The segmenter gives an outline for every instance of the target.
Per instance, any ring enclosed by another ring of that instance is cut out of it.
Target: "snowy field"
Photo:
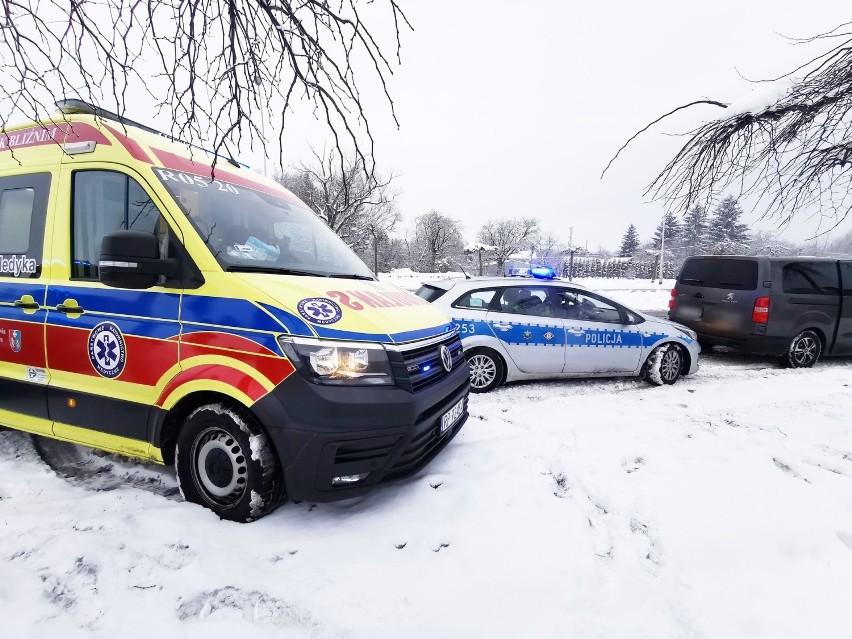
[[[173,473],[80,448],[0,431],[0,612],[3,637],[252,637],[405,637],[796,638],[849,636],[848,606],[852,580],[852,360],[825,360],[812,370],[781,370],[770,360],[725,353],[702,355],[700,372],[671,387],[654,388],[636,380],[600,380],[514,384],[471,400],[471,418],[446,451],[417,477],[356,500],[334,504],[290,503],[258,522],[244,526],[218,520],[211,512],[178,500]]]

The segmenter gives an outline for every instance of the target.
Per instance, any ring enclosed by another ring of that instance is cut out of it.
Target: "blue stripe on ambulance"
[[[0,300],[0,319],[39,324],[44,322],[46,310],[42,307],[34,312],[27,312],[14,306],[14,302],[28,295],[32,296],[36,303],[42,304],[45,298],[46,284],[24,284],[17,282],[2,282],[0,286],[0,292],[2,296]]]
[[[156,293],[115,289],[105,289],[57,285],[51,285],[48,290],[46,306],[55,307],[69,299],[74,299],[87,313],[114,315],[124,315],[177,321],[180,308],[180,294]]]

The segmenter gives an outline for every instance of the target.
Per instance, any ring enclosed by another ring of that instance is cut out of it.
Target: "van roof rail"
[[[242,164],[230,156],[215,152],[185,141],[138,122],[79,99],[64,99],[56,102],[55,104],[62,114],[68,115],[73,114],[80,114],[93,115],[101,118],[118,122],[125,125],[134,127],[165,138],[203,151],[216,157],[221,157],[237,168],[250,168],[246,165]]]

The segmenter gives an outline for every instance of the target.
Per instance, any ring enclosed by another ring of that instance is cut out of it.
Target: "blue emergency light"
[[[529,270],[531,275],[535,278],[542,279],[554,279],[556,276],[554,269],[547,267],[535,267]]]

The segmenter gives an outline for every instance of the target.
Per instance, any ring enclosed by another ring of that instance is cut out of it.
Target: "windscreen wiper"
[[[240,265],[231,265],[227,267],[227,272],[250,272],[274,274],[321,277],[328,277],[328,275],[320,273],[280,267]]]
[[[355,274],[333,274],[328,277],[332,277],[344,279],[351,279],[360,280],[375,281],[376,279],[375,277]]]

